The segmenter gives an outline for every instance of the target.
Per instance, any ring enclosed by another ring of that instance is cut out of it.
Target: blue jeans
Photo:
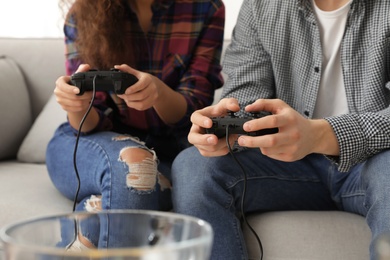
[[[66,216],[60,220],[61,236],[61,241],[56,245],[61,248],[66,248],[71,245],[72,245],[77,235],[81,235],[85,237],[98,248],[101,249],[145,247],[154,245],[153,241],[150,238],[152,234],[159,234],[158,226],[161,221],[158,217],[149,219],[148,217],[139,218],[138,214],[134,214],[134,218],[117,213],[118,214],[108,214],[104,211],[93,214],[78,215],[80,219],[67,218]],[[167,228],[167,226],[162,225],[162,228]],[[49,259],[56,259],[54,258],[46,258]],[[138,228],[140,225],[142,229]]]
[[[135,130],[131,136],[112,132],[99,132],[88,135],[82,135],[79,140],[76,159],[77,167],[80,178],[80,190],[77,200],[78,204],[76,210],[81,211],[86,210],[85,206],[92,195],[101,196],[101,206],[103,210],[116,209],[168,210],[172,209],[170,178],[170,170],[173,159],[179,151],[189,146],[186,137],[155,137]],[[47,148],[46,163],[51,180],[57,189],[70,200],[74,200],[78,184],[73,162],[73,156],[76,138],[75,131],[68,123],[63,123],[56,131]],[[128,183],[131,172],[129,165],[120,159],[121,150],[135,147],[158,153],[155,160],[159,173],[154,176],[147,182],[151,187],[147,189],[138,189]],[[87,237],[95,244],[104,244],[106,241],[94,241],[100,232],[99,227],[93,228],[89,227],[87,232],[92,234]],[[108,237],[101,234],[100,237]],[[154,186],[149,184],[154,182]]]
[[[385,151],[352,168],[348,173],[342,173],[338,171],[336,166],[322,155],[312,154],[301,160],[289,163],[274,160],[262,155],[258,149],[250,149],[240,152],[236,152],[235,156],[244,167],[247,174],[247,187],[244,213],[285,210],[342,210],[365,216],[368,224],[371,229],[374,241],[382,234],[390,230],[390,201],[388,197],[390,193],[390,151]],[[248,258],[241,228],[240,216],[241,199],[243,191],[243,172],[229,154],[221,157],[203,157],[194,146],[185,150],[177,156],[172,167],[172,176],[173,188],[172,193],[174,210],[179,213],[191,215],[208,221],[213,227],[215,234],[211,259],[244,259]],[[371,259],[376,259],[374,250],[372,241],[370,249]]]

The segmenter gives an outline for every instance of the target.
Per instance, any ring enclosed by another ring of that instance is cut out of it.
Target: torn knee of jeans
[[[161,191],[164,191],[166,189],[171,189],[172,187],[170,180],[164,176],[164,175],[159,172],[158,173],[158,182],[160,186]]]
[[[84,204],[85,210],[88,212],[98,212],[102,210],[102,207],[101,196],[99,196],[91,195],[90,199],[86,200],[86,202]]]
[[[119,161],[125,162],[129,169],[129,171],[126,177],[126,182],[127,186],[135,189],[136,190],[147,191],[154,190],[157,183],[158,170],[157,169],[157,158],[155,152],[152,150],[136,147],[126,147],[121,150],[119,157]]]
[[[128,135],[118,135],[111,139],[114,141],[119,141],[117,142],[132,140],[130,141],[136,142],[136,143],[141,145],[145,145],[145,142],[142,141],[137,137],[132,136]]]

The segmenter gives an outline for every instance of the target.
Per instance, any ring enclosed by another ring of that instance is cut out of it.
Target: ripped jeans
[[[165,150],[167,137],[161,140],[147,135],[138,138],[113,132],[98,132],[88,135],[82,135],[79,140],[76,160],[80,181],[80,190],[77,200],[78,204],[76,208],[77,211],[94,211],[97,205],[103,210],[116,209],[170,210],[172,206],[171,199],[170,169],[172,161],[178,151],[187,146],[186,136],[176,141],[173,137],[169,145],[178,148]],[[47,148],[46,162],[50,178],[57,189],[70,200],[74,200],[78,184],[73,162],[73,157],[76,138],[74,129],[67,123],[63,123],[56,131]],[[150,151],[150,158],[141,163],[134,163],[130,162],[127,154],[134,148],[140,148],[144,151]],[[172,154],[164,154],[158,158],[155,151],[165,151],[170,150]],[[157,148],[152,150],[148,147]]]

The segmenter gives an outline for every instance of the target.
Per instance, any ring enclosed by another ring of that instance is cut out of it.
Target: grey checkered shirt
[[[305,117],[312,118],[321,77],[322,51],[318,25],[309,0],[244,0],[232,38],[231,44],[227,49],[223,64],[224,72],[229,76],[223,91],[222,97],[237,97],[242,107],[260,98],[278,98],[283,100]],[[326,118],[333,128],[340,146],[340,156],[332,159],[337,163],[339,171],[347,171],[354,165],[390,147],[390,0],[353,0],[341,46],[341,61],[349,110],[349,114]]]

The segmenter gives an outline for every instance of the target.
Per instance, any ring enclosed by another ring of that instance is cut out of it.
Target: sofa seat
[[[48,215],[67,213],[72,212],[73,203],[60,194],[55,188],[51,182],[44,164],[21,163],[16,161],[8,161],[0,163],[0,185],[1,189],[0,194],[0,205],[2,209],[0,219],[0,227],[31,218]]]
[[[264,247],[264,260],[359,260],[369,260],[369,255],[368,248],[371,235],[370,231],[363,217],[350,213],[335,211],[284,211],[282,212],[271,212],[253,215],[248,217],[248,221],[256,231]],[[251,259],[260,259],[258,245],[251,232],[244,226],[245,235]]]

